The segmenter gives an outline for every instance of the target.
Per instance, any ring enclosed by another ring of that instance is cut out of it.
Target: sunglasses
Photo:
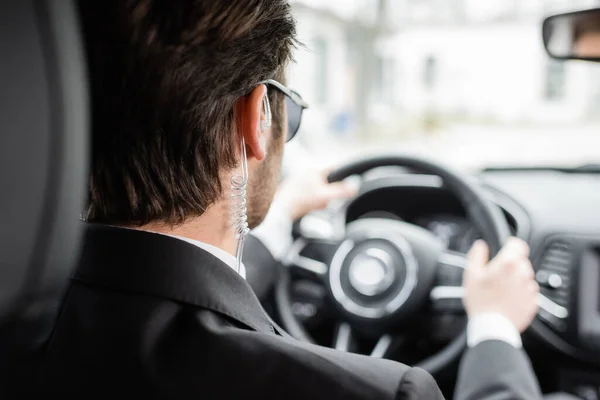
[[[286,142],[290,141],[297,133],[300,127],[303,111],[309,107],[308,103],[305,102],[298,93],[288,88],[275,80],[269,79],[258,83],[260,84],[264,84],[278,90],[286,96],[287,116],[288,131],[287,132]]]

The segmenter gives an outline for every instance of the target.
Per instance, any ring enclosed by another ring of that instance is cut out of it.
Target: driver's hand
[[[300,174],[290,176],[283,181],[278,189],[277,196],[278,203],[285,205],[286,210],[292,220],[296,220],[313,211],[325,208],[331,201],[351,197],[357,195],[357,187],[344,182],[328,183],[327,178],[329,170],[309,170],[304,171]]]
[[[529,258],[529,246],[523,241],[516,238],[510,238],[494,259],[489,262],[489,250],[485,242],[477,241],[471,249],[468,255],[468,266],[464,276],[464,284],[465,292],[464,303],[467,313],[470,318],[483,313],[499,313],[510,320],[521,334],[530,325],[537,312],[537,297],[540,289],[534,278],[534,272]]]

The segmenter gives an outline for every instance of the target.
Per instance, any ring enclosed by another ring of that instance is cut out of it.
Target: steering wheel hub
[[[350,263],[349,268],[349,280],[352,287],[361,294],[367,296],[375,296],[381,294],[393,284],[395,277],[395,271],[392,264],[392,257],[387,251],[374,247],[357,254]]]
[[[340,246],[332,259],[329,271],[329,280],[331,292],[335,300],[343,311],[351,316],[372,319],[382,319],[396,313],[406,302],[417,284],[418,278],[418,264],[408,241],[399,235],[390,235],[388,230],[380,235],[372,232],[368,235],[350,235]]]

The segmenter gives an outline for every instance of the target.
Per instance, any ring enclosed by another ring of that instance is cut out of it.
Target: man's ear
[[[267,136],[270,131],[270,115],[266,115],[264,104],[267,94],[267,90],[265,85],[260,85],[253,89],[251,93],[239,99],[236,106],[238,133],[242,135],[245,141],[248,159],[253,158],[261,162],[266,156],[267,142]]]

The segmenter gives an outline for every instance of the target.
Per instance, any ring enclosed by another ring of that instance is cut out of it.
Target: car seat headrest
[[[0,3],[0,77],[2,81],[0,93],[0,327],[21,318],[35,318],[48,302],[59,299],[77,258],[82,225],[79,219],[86,193],[88,148],[88,99],[85,64],[75,5],[69,1],[52,1],[20,0]]]

